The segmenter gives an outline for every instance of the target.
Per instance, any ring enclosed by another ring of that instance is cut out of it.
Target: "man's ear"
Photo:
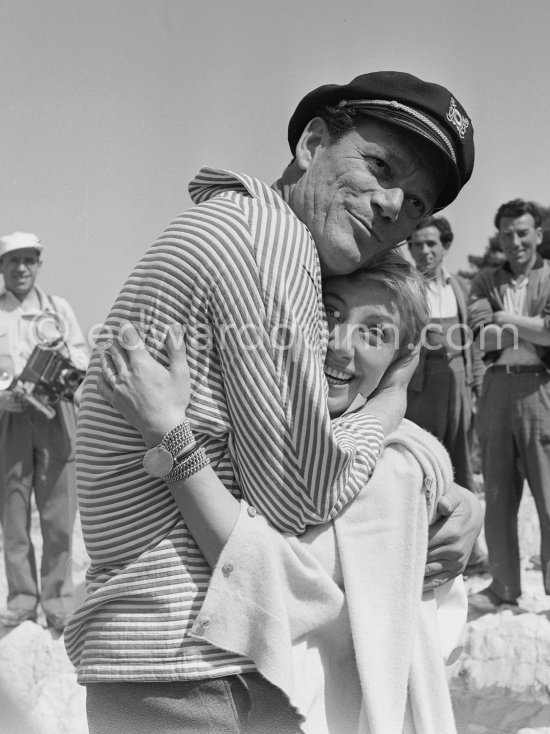
[[[538,227],[536,228],[537,240],[537,245],[538,245],[542,244],[543,238],[543,229],[542,227]]]
[[[320,117],[314,117],[306,126],[296,146],[295,158],[299,168],[303,171],[307,170],[320,146],[326,145],[330,139],[326,122]]]

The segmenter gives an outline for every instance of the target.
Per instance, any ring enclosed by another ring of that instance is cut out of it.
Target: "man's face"
[[[444,257],[445,257],[447,250],[441,242],[440,233],[436,226],[431,225],[425,228],[419,229],[412,233],[409,245],[409,251],[419,271],[428,276],[432,277],[440,273]]]
[[[34,248],[23,248],[9,252],[0,259],[0,271],[3,275],[6,289],[11,292],[21,301],[33,288],[41,266],[39,255]]]
[[[344,277],[331,277],[324,282],[324,300],[329,330],[329,340],[325,365],[325,373],[328,385],[328,405],[332,418],[341,415],[352,403],[359,394],[367,398],[377,387],[388,368],[396,358],[399,346],[401,320],[395,303],[385,287],[377,282],[369,282],[367,286],[354,283]]]
[[[345,275],[364,266],[377,255],[394,247],[411,233],[418,221],[432,209],[443,182],[443,175],[437,172],[441,165],[438,154],[419,137],[397,126],[366,117],[356,127],[334,143],[330,141],[325,122],[316,117],[305,130],[313,131],[309,138],[303,136],[305,149],[297,148],[296,159],[303,173],[297,184],[291,203],[296,214],[308,227],[315,241],[324,275]]]
[[[530,212],[517,217],[505,217],[500,220],[499,229],[499,242],[513,272],[522,273],[534,263],[537,253],[537,247],[542,241],[543,232],[541,227],[536,227],[534,219]]]

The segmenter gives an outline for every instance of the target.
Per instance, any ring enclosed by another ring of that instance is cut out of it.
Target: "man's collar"
[[[428,286],[438,287],[441,281],[444,287],[448,285],[450,281],[451,276],[449,272],[443,267],[441,269],[441,277],[436,277],[427,279]]]
[[[537,253],[534,264],[526,274],[527,275],[533,270],[539,269],[543,267],[544,262],[542,257]],[[512,275],[512,277],[518,277],[513,272],[508,260],[504,264],[499,266],[504,270]]]
[[[34,285],[32,290],[36,292],[39,304],[39,308],[32,307],[25,310],[28,312],[39,311],[48,309],[48,300],[46,295],[38,286]],[[4,298],[8,304],[12,306],[14,309],[19,308],[23,309],[23,303],[9,290],[5,288],[0,293],[0,297]]]
[[[268,205],[277,209],[292,211],[280,195],[272,188],[259,179],[242,174],[222,169],[217,169],[209,167],[203,167],[189,184],[189,193],[193,202],[197,204],[210,199],[224,191],[233,191],[238,190],[245,191],[253,197],[262,201]]]

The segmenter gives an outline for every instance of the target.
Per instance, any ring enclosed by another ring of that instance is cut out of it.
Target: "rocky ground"
[[[11,631],[0,627],[0,734],[88,734],[85,712],[85,689],[77,684],[75,672],[66,655],[62,636],[47,629],[44,615],[40,611],[37,623],[26,622]],[[77,519],[74,537],[73,562],[73,576],[78,588],[78,594],[83,595],[84,577],[88,561]],[[41,553],[41,539],[36,510],[33,514],[32,537],[38,557]],[[3,562],[0,562],[0,604],[4,605],[6,597],[6,582]],[[0,550],[2,546],[2,536],[0,530]]]
[[[479,614],[471,607],[464,642],[464,652],[450,671],[450,685],[452,691],[459,734],[550,734],[550,596],[544,595],[539,559],[540,530],[532,496],[526,487],[520,510],[519,530],[522,561],[522,595],[519,608],[503,607],[495,614]],[[478,591],[490,583],[490,575],[468,578],[465,583],[470,594]]]
[[[448,672],[454,701],[459,734],[550,734],[550,598],[543,594],[540,571],[537,566],[539,531],[532,498],[527,491],[520,510],[520,530],[523,564],[523,593],[519,609],[503,608],[496,614],[477,615],[472,609],[464,638],[465,647],[462,655]],[[77,685],[74,671],[65,654],[62,638],[46,629],[44,618],[39,618],[38,623],[27,622],[12,630],[0,630],[0,734],[87,734],[84,689]],[[80,534],[76,528],[74,553],[74,571],[76,583],[82,584],[87,561]],[[490,578],[476,576],[466,580],[469,591],[474,592],[489,584]],[[0,604],[5,598],[5,578],[2,565],[0,573]],[[40,553],[40,537],[35,516],[33,537]]]

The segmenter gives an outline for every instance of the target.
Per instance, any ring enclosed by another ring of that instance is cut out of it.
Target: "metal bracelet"
[[[184,456],[182,460],[164,477],[164,482],[172,482],[185,480],[209,464],[210,460],[207,455],[203,447],[199,446],[188,454]]]
[[[194,437],[189,422],[185,420],[165,434],[160,444],[165,447],[175,458],[185,446],[190,445],[194,443]]]

